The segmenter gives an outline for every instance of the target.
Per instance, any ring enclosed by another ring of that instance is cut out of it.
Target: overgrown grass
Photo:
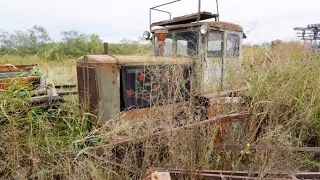
[[[260,150],[256,151],[219,150],[214,148],[214,138],[217,132],[217,127],[204,126],[190,127],[178,132],[169,130],[177,128],[177,123],[183,121],[189,123],[200,122],[192,117],[195,107],[188,103],[183,105],[183,114],[178,113],[179,108],[174,105],[159,108],[155,107],[146,112],[138,114],[137,119],[129,121],[121,114],[108,123],[101,127],[93,127],[89,130],[87,122],[90,115],[81,116],[76,105],[66,104],[53,113],[41,108],[29,108],[26,97],[17,97],[16,93],[25,89],[14,86],[4,94],[0,96],[1,142],[0,176],[5,179],[105,179],[138,179],[142,178],[147,169],[154,166],[168,168],[179,168],[192,171],[204,169],[235,170],[247,170],[260,172],[261,176],[268,173],[287,173],[306,170],[311,170],[319,165],[318,154]],[[245,73],[243,77],[233,77],[243,79],[249,87],[247,95],[250,99],[250,104],[252,116],[251,127],[248,134],[239,139],[232,126],[224,126],[224,143],[239,143],[243,145],[284,146],[318,146],[320,133],[319,124],[320,97],[319,93],[320,77],[320,59],[318,55],[297,43],[290,43],[280,45],[274,49],[246,49],[244,53],[244,63]],[[8,60],[4,63],[24,62],[23,58]],[[160,131],[168,131],[162,136],[147,136]],[[128,143],[114,145],[114,142],[129,140],[134,140]],[[104,146],[99,149],[89,150],[96,146]]]

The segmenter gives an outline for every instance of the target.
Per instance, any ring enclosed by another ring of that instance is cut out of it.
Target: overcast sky
[[[60,31],[71,30],[75,30],[85,33],[94,33],[100,35],[103,40],[109,42],[117,42],[124,38],[128,38],[136,41],[142,35],[143,31],[148,30],[149,16],[149,8],[159,4],[168,2],[171,0],[50,0],[0,0],[0,28],[10,31],[17,30],[25,30],[35,25],[41,25],[47,29],[51,37],[55,40],[60,40]],[[289,40],[295,38],[294,26],[306,26],[313,23],[320,23],[319,14],[320,0],[224,0],[220,0],[220,21],[232,22],[240,25],[244,27],[245,32],[249,31],[248,38],[245,42],[259,43],[276,39]],[[172,11],[173,17],[197,12],[197,4],[198,0],[184,0],[180,2],[161,9]],[[203,10],[208,11],[215,12],[215,0],[203,0]],[[156,13],[154,20],[163,20],[167,18],[166,14]]]

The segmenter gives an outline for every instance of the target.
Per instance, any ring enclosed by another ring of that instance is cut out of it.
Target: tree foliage
[[[55,60],[75,58],[85,55],[90,54],[103,54],[103,41],[99,35],[93,34],[88,34],[80,33],[74,30],[61,32],[61,40],[57,42],[53,41],[50,37],[48,32],[41,26],[36,25],[26,31],[18,31],[10,32],[0,29],[0,54],[18,55],[20,56],[37,55],[46,59],[50,59]],[[130,55],[145,54],[151,51],[151,45],[147,43],[142,43],[139,41],[134,41],[127,39],[122,39],[118,45],[113,43],[109,44],[109,53],[115,55]]]

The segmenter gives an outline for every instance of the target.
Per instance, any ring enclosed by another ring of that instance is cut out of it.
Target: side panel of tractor
[[[120,113],[120,74],[118,66],[115,62],[106,63],[87,60],[83,58],[83,59],[78,60],[77,67],[78,88],[79,96],[79,103],[83,111],[88,112],[96,116],[96,120],[101,120],[103,122],[108,119],[112,119],[116,115]]]
[[[192,85],[193,70],[190,65],[190,60],[183,59],[161,58],[154,59],[147,57],[116,57],[104,55],[96,55],[92,56],[85,56],[78,59],[77,66],[77,70],[79,97],[81,107],[85,112],[89,112],[97,117],[98,123],[101,124],[116,117],[121,111],[125,114],[131,114],[139,109],[148,109],[151,107],[178,103],[187,101],[190,97]]]

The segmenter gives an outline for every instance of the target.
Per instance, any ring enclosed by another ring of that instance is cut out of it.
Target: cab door
[[[243,73],[241,56],[242,48],[241,50],[242,38],[242,33],[230,31],[226,31],[225,34],[225,58],[223,58],[223,79],[222,83],[223,85],[223,90],[241,89],[239,88],[241,88],[243,84],[242,79]]]
[[[204,39],[205,44],[204,45],[205,56],[202,65],[202,82],[203,80],[202,87],[202,91],[203,93],[207,93],[219,91],[222,87],[223,85],[223,81],[222,81],[224,66],[223,67],[224,51],[224,32],[220,31],[212,30],[211,29]]]

